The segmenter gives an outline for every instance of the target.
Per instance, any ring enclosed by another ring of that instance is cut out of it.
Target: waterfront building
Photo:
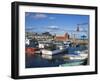
[[[59,36],[55,36],[54,40],[55,38],[55,41],[68,41],[69,39],[69,34],[67,33],[63,34],[65,35]]]

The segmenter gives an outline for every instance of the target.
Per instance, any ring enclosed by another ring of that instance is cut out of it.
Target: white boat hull
[[[87,58],[88,58],[88,54],[81,54],[77,56],[70,56],[70,60],[81,60],[79,59],[83,60]]]
[[[58,54],[64,51],[62,50],[55,50],[51,51],[47,50],[43,49],[45,50],[42,50],[42,54],[49,55],[53,55]]]

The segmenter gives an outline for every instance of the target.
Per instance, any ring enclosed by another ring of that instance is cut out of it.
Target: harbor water
[[[47,67],[59,67],[72,66],[87,65],[88,61],[87,63],[88,59],[88,58],[83,60],[79,59],[75,59],[71,60],[67,58],[62,58],[67,55],[72,55],[76,56],[79,54],[74,52],[77,51],[82,51],[87,49],[88,48],[84,46],[80,46],[78,47],[70,47],[66,49],[66,51],[60,54],[59,54],[52,56],[46,55],[36,54],[29,56],[26,54],[25,65],[26,68],[32,68]]]

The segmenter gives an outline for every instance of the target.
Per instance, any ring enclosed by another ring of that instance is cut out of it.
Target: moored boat
[[[57,47],[57,46],[52,44],[52,45],[49,46],[44,48],[44,49],[41,50],[42,54],[49,55],[54,55],[59,54],[67,50],[67,48],[65,48],[62,46]]]
[[[88,58],[88,53],[85,49],[84,51],[76,51],[72,54],[66,54],[62,57],[66,60],[66,58],[72,60],[83,60]]]
[[[28,47],[25,49],[26,53],[26,54],[31,55],[35,54],[36,50],[37,51],[39,50],[36,48],[30,47]]]
[[[58,54],[63,52],[63,50],[55,49],[57,50],[51,50],[43,49],[42,52],[42,54],[51,55],[53,55]]]
[[[25,45],[26,46],[25,49],[25,53],[28,55],[34,55],[36,52],[37,51],[39,50],[37,46],[38,46],[38,42],[34,39],[33,39],[28,40],[27,38]]]

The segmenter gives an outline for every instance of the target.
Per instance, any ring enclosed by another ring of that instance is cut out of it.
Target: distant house
[[[65,41],[69,40],[69,34],[67,33],[63,34],[65,35],[59,36],[55,36],[54,40],[57,41]]]

